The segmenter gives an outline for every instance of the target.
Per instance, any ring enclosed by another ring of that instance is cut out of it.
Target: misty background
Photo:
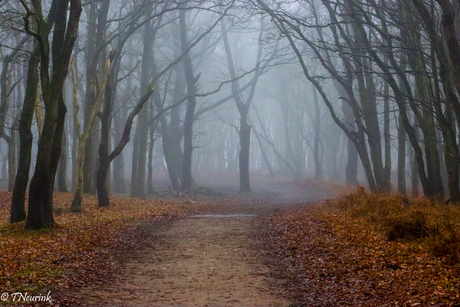
[[[164,188],[180,191],[211,183],[217,174],[229,173],[242,192],[251,191],[251,175],[262,175],[294,179],[308,177],[369,186],[372,191],[391,191],[436,197],[446,195],[455,200],[459,199],[459,129],[460,117],[457,25],[458,5],[450,1],[412,0],[387,1],[327,0],[283,1],[156,1],[110,0],[71,1],[53,15],[52,1],[0,1],[1,29],[0,39],[1,77],[0,142],[0,177],[2,188],[24,194],[30,177],[36,176],[41,138],[59,140],[59,155],[49,156],[48,161],[60,160],[55,172],[49,173],[54,190],[76,192],[75,211],[81,206],[81,193],[128,193],[133,197],[145,196]],[[69,33],[72,16],[80,4],[82,9],[71,54],[66,65],[61,63],[64,58],[53,53],[59,44],[56,26],[42,32],[53,18]],[[63,94],[50,100],[62,100],[68,112],[61,112],[62,133],[46,134],[49,91]],[[61,64],[68,68],[63,85],[52,88],[59,82],[44,84],[42,71],[49,69],[52,78]],[[48,37],[51,45],[49,66],[43,66],[44,50],[34,51],[39,37]],[[30,78],[31,64],[39,68],[40,81]],[[22,144],[28,128],[33,138],[30,148]],[[31,152],[30,167],[20,158],[21,152]],[[27,93],[33,93],[31,108],[26,109]],[[129,118],[133,121],[128,139],[123,133],[130,123]],[[27,110],[29,122],[20,122]],[[118,152],[119,146],[126,141],[126,146]]]

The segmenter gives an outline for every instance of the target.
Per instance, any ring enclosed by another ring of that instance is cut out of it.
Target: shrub
[[[362,187],[358,187],[356,191],[332,202],[333,206],[351,216],[372,224],[383,232],[389,241],[415,241],[434,254],[454,263],[460,263],[460,210],[459,206],[446,205],[441,202],[424,198],[410,199],[403,195],[393,194],[370,193]]]

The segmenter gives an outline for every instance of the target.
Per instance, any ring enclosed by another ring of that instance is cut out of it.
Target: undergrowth
[[[264,219],[261,223],[261,237],[269,260],[281,278],[285,279],[290,297],[298,306],[318,307],[329,306],[460,306],[460,269],[459,252],[460,208],[455,205],[447,205],[423,198],[412,199],[399,195],[373,194],[360,187],[354,192],[315,204],[307,204],[290,209],[275,212]]]
[[[359,186],[356,191],[332,201],[332,205],[344,211],[351,216],[362,220],[373,225],[383,232],[389,241],[400,241],[421,247],[439,257],[444,257],[447,261],[460,267],[460,205],[446,205],[441,202],[423,197],[413,199],[397,194],[389,194],[371,193]]]

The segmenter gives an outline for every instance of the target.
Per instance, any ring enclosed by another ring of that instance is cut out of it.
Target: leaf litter
[[[356,193],[315,204],[309,204],[285,210],[279,210],[261,219],[259,241],[268,261],[273,265],[271,275],[283,278],[289,298],[297,303],[290,306],[458,306],[460,298],[459,264],[429,248],[430,237],[411,240],[388,240],[388,221],[400,221],[404,213],[398,208],[413,207],[420,212],[419,200],[409,200],[401,196],[374,195],[358,189]],[[55,194],[55,206],[62,207],[62,213],[55,215],[56,228],[45,231],[23,231],[24,223],[8,224],[8,216],[11,193],[0,193],[0,285],[9,291],[28,291],[36,294],[45,289],[54,291],[53,302],[65,307],[76,305],[75,298],[68,294],[80,288],[98,284],[103,285],[114,276],[117,270],[133,256],[133,251],[144,248],[145,242],[142,238],[142,225],[154,221],[160,224],[174,218],[200,213],[234,213],[236,208],[243,208],[242,203],[249,203],[241,196],[218,201],[230,205],[217,208],[209,198],[196,199],[192,201],[114,198],[111,208],[97,208],[95,197],[85,197],[85,209],[83,214],[70,214],[69,209],[72,194]],[[398,203],[395,208],[385,209],[382,203]],[[366,211],[362,205],[364,202],[377,204]],[[457,233],[458,225],[449,220],[448,225]],[[431,215],[441,209],[428,205]],[[252,202],[266,203],[264,199],[251,199]],[[247,213],[255,213],[253,208],[247,208]]]
[[[397,195],[382,195],[368,193],[359,188],[357,192],[317,204],[306,204],[296,208],[277,212],[266,217],[262,225],[261,236],[268,258],[280,277],[286,278],[290,297],[298,303],[294,306],[460,306],[460,265],[451,261],[449,257],[435,254],[430,246],[432,239],[428,238],[388,240],[388,229],[392,222],[389,218],[392,212],[379,216],[383,221],[377,220],[375,214],[375,203],[381,207],[385,204],[391,206],[390,211],[402,207],[406,208],[416,207],[418,211],[422,210],[421,203],[433,213],[433,206],[429,200],[409,200],[415,203],[409,207],[407,198]],[[448,212],[458,220],[460,208],[452,209],[441,205],[434,210]],[[399,221],[409,209],[404,209],[393,216]],[[359,215],[357,211],[364,210],[363,202],[373,210]],[[457,223],[453,229],[457,234],[460,230]],[[451,220],[448,225],[453,225]]]
[[[54,216],[56,224],[51,230],[28,231],[24,230],[25,222],[9,224],[9,209],[12,193],[0,192],[0,286],[4,292],[12,293],[19,292],[33,294],[52,292],[53,303],[61,306],[72,305],[74,301],[70,293],[83,286],[103,283],[116,273],[116,268],[132,256],[134,250],[142,247],[143,242],[139,238],[138,227],[145,222],[161,222],[199,212],[208,205],[201,203],[194,203],[179,201],[174,202],[154,199],[137,199],[114,197],[111,206],[104,208],[97,208],[97,199],[93,196],[84,196],[84,213],[76,214],[70,212],[70,205],[73,195],[69,193],[54,193],[54,208],[60,207],[62,212]]]

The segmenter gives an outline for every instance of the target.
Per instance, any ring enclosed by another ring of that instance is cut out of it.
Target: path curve
[[[265,182],[262,188],[245,198],[229,207],[217,204],[218,209],[209,216],[193,216],[163,225],[148,224],[141,226],[147,228],[149,246],[142,250],[141,255],[128,262],[115,282],[98,288],[84,289],[80,294],[83,306],[253,306],[291,306],[283,296],[282,281],[274,279],[271,269],[267,266],[262,252],[258,251],[254,237],[257,231],[258,215],[270,211],[288,206],[298,202],[317,200],[325,196],[317,191],[294,188],[290,183]],[[271,197],[264,198],[264,194]]]

